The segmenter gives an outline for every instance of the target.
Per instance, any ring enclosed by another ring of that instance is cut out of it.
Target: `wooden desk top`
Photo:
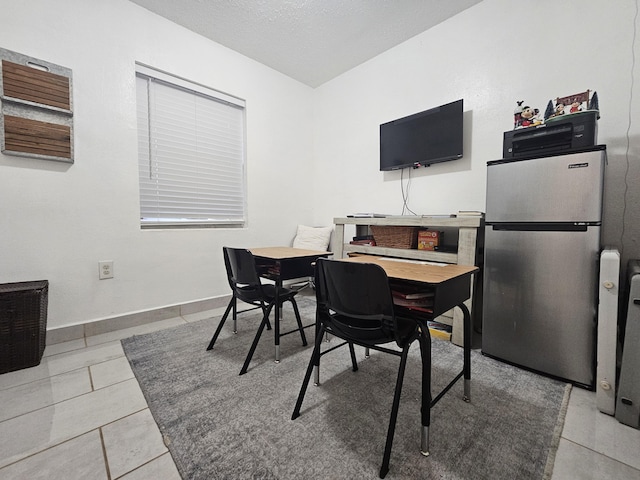
[[[449,264],[436,265],[390,260],[386,258],[368,255],[362,255],[341,259],[347,261],[377,264],[384,269],[388,277],[398,279],[413,281],[430,284],[438,284],[457,277],[467,275],[479,271],[478,267],[472,266]]]
[[[331,255],[332,252],[302,249],[290,247],[276,246],[272,247],[267,247],[251,248],[249,249],[254,256],[276,260],[311,257],[318,257]]]

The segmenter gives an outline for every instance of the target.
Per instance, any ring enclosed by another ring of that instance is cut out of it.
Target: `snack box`
[[[442,243],[443,232],[431,230],[420,230],[418,233],[418,237],[417,248],[420,250],[437,250]]]

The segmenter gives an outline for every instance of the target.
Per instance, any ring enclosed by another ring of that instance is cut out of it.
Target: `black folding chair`
[[[384,270],[378,265],[323,259],[319,259],[316,265],[317,328],[315,345],[292,416],[292,420],[298,418],[314,365],[319,368],[321,356],[344,344],[339,345],[321,353],[320,348],[324,334],[329,333],[345,341],[350,347],[354,372],[358,369],[353,351],[353,344],[395,355],[400,357],[400,362],[382,464],[380,471],[380,478],[384,478],[389,469],[389,463],[407,358],[410,346],[415,339],[419,340],[423,363],[423,398],[422,421],[429,425],[430,381],[430,338],[428,332],[421,328],[415,319],[398,317],[395,312],[388,278]],[[401,351],[380,346],[394,341]]]
[[[278,300],[280,308],[284,302],[289,301],[293,307],[298,327],[301,333],[303,345],[307,345],[297,304],[294,298],[298,291],[280,287],[277,300],[275,285],[269,283],[263,284],[260,279],[256,265],[255,258],[249,250],[226,247],[223,247],[224,260],[229,284],[232,290],[232,297],[218,326],[208,345],[207,350],[213,349],[215,343],[230,313],[233,312],[234,328],[234,333],[237,333],[237,314],[260,308],[263,313],[262,319],[252,345],[239,375],[245,374],[264,328],[271,330],[269,319],[270,313]],[[237,308],[238,300],[254,306],[238,312]]]

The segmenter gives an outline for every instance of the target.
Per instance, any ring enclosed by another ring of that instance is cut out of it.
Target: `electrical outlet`
[[[99,261],[99,279],[107,279],[112,278],[114,277],[113,268],[113,261]]]

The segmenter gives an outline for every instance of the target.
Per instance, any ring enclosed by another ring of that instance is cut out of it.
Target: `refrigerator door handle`
[[[566,232],[586,232],[589,226],[596,226],[600,223],[581,222],[571,223],[533,223],[524,222],[520,223],[498,223],[490,224],[486,224],[496,231],[535,231]]]

